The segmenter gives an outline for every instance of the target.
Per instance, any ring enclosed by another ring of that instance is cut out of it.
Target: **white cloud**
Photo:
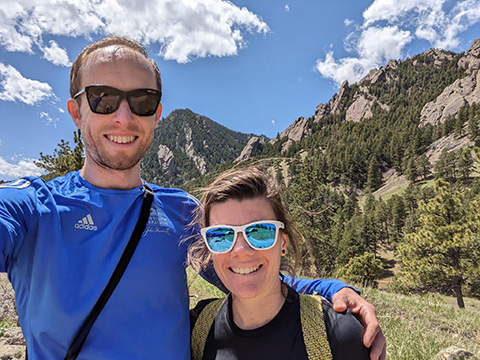
[[[45,120],[47,125],[51,125],[55,128],[60,119],[52,117],[49,113],[45,112],[40,112],[39,117],[40,115],[40,118]]]
[[[41,49],[44,54],[44,58],[49,61],[55,65],[60,66],[70,67],[72,64],[69,59],[68,55],[65,49],[60,48],[57,42],[52,40],[49,47],[44,47]]]
[[[459,36],[474,24],[480,21],[480,0],[458,0],[447,12],[444,8],[448,0],[404,0],[400,1],[384,0],[375,0],[363,13],[364,22],[346,37],[343,44],[346,51],[354,54],[350,57],[346,57],[336,60],[331,49],[327,51],[325,59],[317,59],[315,69],[325,77],[333,80],[338,87],[345,79],[351,83],[359,80],[368,73],[370,69],[384,65],[389,59],[399,59],[403,57],[407,45],[416,40],[427,40],[433,47],[448,50],[455,50],[460,44]],[[350,21],[344,20],[346,26],[351,25]]]
[[[347,18],[347,19],[344,20],[344,25],[349,26],[353,24],[355,22],[352,20]]]
[[[17,162],[9,162],[0,156],[0,179],[9,180],[25,176],[40,176],[44,172],[34,164],[32,159],[22,159]]]
[[[56,98],[52,91],[52,89],[49,84],[40,82],[35,80],[28,79],[22,76],[20,72],[11,66],[0,63],[0,100],[15,102],[19,101],[29,105],[33,105],[50,98]]]
[[[288,4],[286,4],[284,8],[285,13],[286,12],[289,12],[290,10],[290,8]]]
[[[264,34],[269,31],[267,24],[258,16],[244,7],[240,8],[228,1],[218,0],[155,0],[149,1],[95,0],[81,1],[65,0],[61,1],[47,0],[19,0],[13,3],[0,2],[0,45],[9,51],[33,52],[35,46],[44,50],[46,60],[63,65],[68,62],[68,58],[56,43],[44,46],[42,36],[47,35],[61,35],[71,37],[115,34],[128,36],[147,44],[160,43],[161,54],[167,59],[185,63],[197,57],[236,55],[245,44],[244,32],[254,32]]]

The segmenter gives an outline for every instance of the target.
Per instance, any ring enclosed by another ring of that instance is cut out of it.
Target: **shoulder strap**
[[[299,294],[300,306],[300,313],[303,336],[309,360],[310,359],[329,360],[333,359],[331,352],[324,321],[322,303],[321,297],[312,295],[307,295]]]
[[[193,327],[191,338],[191,360],[202,360],[206,343],[207,338],[215,317],[220,307],[225,299],[216,299],[205,306],[205,307],[199,315]]]
[[[65,357],[65,360],[72,360],[76,359],[94,323],[105,306],[124,273],[127,266],[138,244],[149,218],[151,205],[153,201],[153,192],[147,184],[144,184],[144,197],[139,218],[128,243],[109,281],[93,308],[78,331]]]

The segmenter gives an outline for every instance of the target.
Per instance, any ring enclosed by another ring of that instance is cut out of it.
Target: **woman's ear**
[[[289,241],[288,235],[286,233],[282,232],[281,231],[281,236],[282,236],[281,240],[282,242],[281,244],[282,254],[284,250],[285,252],[286,253]]]

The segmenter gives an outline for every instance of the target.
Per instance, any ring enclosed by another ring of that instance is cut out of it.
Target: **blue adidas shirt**
[[[0,186],[0,271],[7,272],[15,291],[20,324],[26,340],[30,360],[63,359],[76,332],[93,307],[108,281],[130,237],[139,215],[143,196],[143,187],[130,190],[117,190],[97,188],[88,183],[76,171],[47,182],[33,177]],[[188,245],[191,228],[187,226],[192,218],[197,201],[184,191],[151,185],[155,196],[147,226],[127,270],[93,327],[78,358],[91,360],[100,359],[189,359],[189,327],[188,294],[185,269]],[[345,285],[337,280],[315,281],[313,290],[328,298]]]

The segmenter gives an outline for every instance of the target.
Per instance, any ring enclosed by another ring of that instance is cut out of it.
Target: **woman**
[[[211,258],[216,272],[230,293],[225,300],[209,300],[200,302],[192,312],[192,359],[293,359],[297,360],[308,359],[369,359],[369,351],[362,343],[363,327],[351,313],[337,314],[324,298],[300,295],[282,281],[279,275],[283,259],[289,246],[293,250],[296,268],[298,257],[297,238],[302,237],[296,230],[285,208],[278,184],[257,168],[226,171],[222,174],[206,189],[202,198],[203,209],[198,220],[203,227],[201,231],[202,237],[190,250],[191,263],[198,267],[205,265]]]

